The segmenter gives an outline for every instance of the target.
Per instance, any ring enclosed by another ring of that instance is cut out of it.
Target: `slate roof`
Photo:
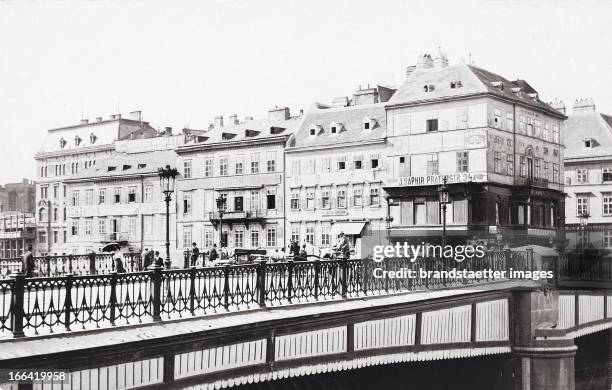
[[[415,69],[389,101],[388,105],[444,99],[445,98],[467,96],[477,94],[487,93],[520,103],[547,111],[552,114],[559,116],[563,115],[536,97],[532,97],[528,94],[537,92],[524,80],[511,81],[497,74],[472,65],[458,64],[442,68]],[[460,88],[451,88],[450,81],[460,81],[462,85]],[[424,85],[434,85],[434,91],[424,91]],[[516,88],[522,89],[519,93],[515,93]]]
[[[385,138],[386,132],[386,124],[385,103],[372,104],[343,107],[332,107],[316,104],[308,111],[301,126],[291,138],[288,144],[288,150],[295,148],[319,146],[327,146],[345,143],[355,143]],[[368,130],[364,130],[363,123],[366,118],[371,119],[375,126]],[[311,135],[310,130],[312,126],[316,127],[316,135]],[[337,126],[337,133],[333,134],[331,130],[332,125]]]
[[[612,158],[612,116],[595,112],[590,113],[584,113],[570,116],[563,124],[563,142],[565,146],[564,159],[584,158],[603,157]],[[590,148],[585,148],[584,140],[588,138],[594,139],[596,145]]]
[[[72,175],[66,180],[67,182],[102,178],[110,177],[140,175],[150,175],[157,174],[158,168],[168,165],[175,166],[177,157],[176,153],[170,149],[165,151],[158,151],[143,153],[125,154],[127,153],[117,153],[107,158],[97,160],[95,165],[81,171],[77,174]],[[115,167],[115,169],[109,171],[109,167]]]

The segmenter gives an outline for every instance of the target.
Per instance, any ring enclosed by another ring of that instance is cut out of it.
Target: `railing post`
[[[96,254],[93,252],[89,254],[89,274],[91,275],[95,275],[96,273]]]
[[[225,309],[225,310],[229,310],[229,293],[230,295],[229,283],[230,265],[225,265],[224,270],[224,283],[223,292],[224,300],[223,305]]]
[[[110,313],[109,315],[111,326],[115,326],[116,313],[117,299],[116,292],[117,278],[117,274],[114,270],[110,275],[110,285],[111,289],[110,294],[110,300],[109,304],[110,308]]]
[[[162,267],[157,264],[153,269],[153,274],[152,278],[153,284],[153,321],[157,322],[161,321],[161,295],[162,273]]]
[[[266,261],[264,260],[258,265],[257,270],[257,283],[259,288],[258,293],[259,291],[258,301],[260,308],[266,307]]]
[[[320,284],[320,260],[316,258],[314,265],[314,297],[317,301],[318,300]]]
[[[389,291],[389,280],[388,271],[387,273],[389,267],[388,262],[389,259],[385,257],[383,260],[384,269],[385,273],[385,284],[384,289],[385,287],[385,293],[388,293]]]
[[[65,327],[66,331],[70,331],[70,315],[72,308],[72,302],[71,293],[73,282],[73,275],[69,273],[66,277],[65,291],[64,310],[64,317]]]
[[[46,257],[45,255],[45,260],[46,276],[49,277],[51,276],[51,266],[50,257],[48,254]]]
[[[186,269],[190,267],[189,256],[189,251],[184,251],[184,268]]]
[[[346,298],[347,297],[348,287],[348,263],[347,265],[348,260],[345,258],[341,258],[343,259],[337,260],[341,268],[341,294],[342,298]]]
[[[190,308],[190,312],[192,316],[195,316],[195,284],[196,268],[197,267],[193,266],[190,269],[190,288],[189,292]]]
[[[68,257],[69,264],[68,273],[72,274],[72,261],[73,255],[69,254]]]
[[[289,260],[287,266],[288,273],[287,290],[287,298],[289,303],[293,302],[292,301],[293,291],[293,278],[294,264],[293,260]]]
[[[22,271],[13,275],[15,280],[13,286],[12,297],[13,313],[11,319],[11,325],[14,338],[26,337],[23,331],[24,323],[24,300],[25,282],[26,284],[25,275]]]
[[[163,383],[167,385],[174,382],[175,362],[175,354],[168,354],[163,356]]]

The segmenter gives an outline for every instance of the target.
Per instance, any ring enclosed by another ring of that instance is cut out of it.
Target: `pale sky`
[[[441,46],[453,64],[470,57],[479,66],[511,79],[525,78],[546,102],[560,97],[570,109],[576,97],[593,97],[600,111],[612,114],[612,2],[596,1],[354,1],[158,1],[17,2],[0,0],[0,162],[0,183],[36,178],[34,155],[41,146],[47,129],[77,123],[82,118],[107,117],[112,113],[139,110],[153,126],[205,128],[216,114],[264,117],[270,107],[286,105],[294,111],[307,108],[313,101],[330,102],[333,97],[351,95],[360,84],[401,84],[406,66],[414,64],[419,53],[434,52]]]

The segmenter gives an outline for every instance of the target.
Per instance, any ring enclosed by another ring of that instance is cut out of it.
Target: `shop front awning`
[[[332,225],[331,231],[331,235],[337,236],[340,232],[344,232],[345,235],[354,235],[358,236],[362,234],[361,233],[366,223],[367,222],[337,222]]]

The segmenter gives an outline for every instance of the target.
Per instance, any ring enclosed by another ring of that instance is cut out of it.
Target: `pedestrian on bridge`
[[[200,253],[196,243],[194,241],[192,245],[191,258],[191,266],[196,266],[196,263],[198,259]]]
[[[28,250],[23,255],[23,262],[22,269],[24,270],[25,276],[25,277],[30,278],[28,277],[33,277],[35,265],[34,262],[34,258],[32,252],[33,249],[31,245],[29,247],[28,245]]]

